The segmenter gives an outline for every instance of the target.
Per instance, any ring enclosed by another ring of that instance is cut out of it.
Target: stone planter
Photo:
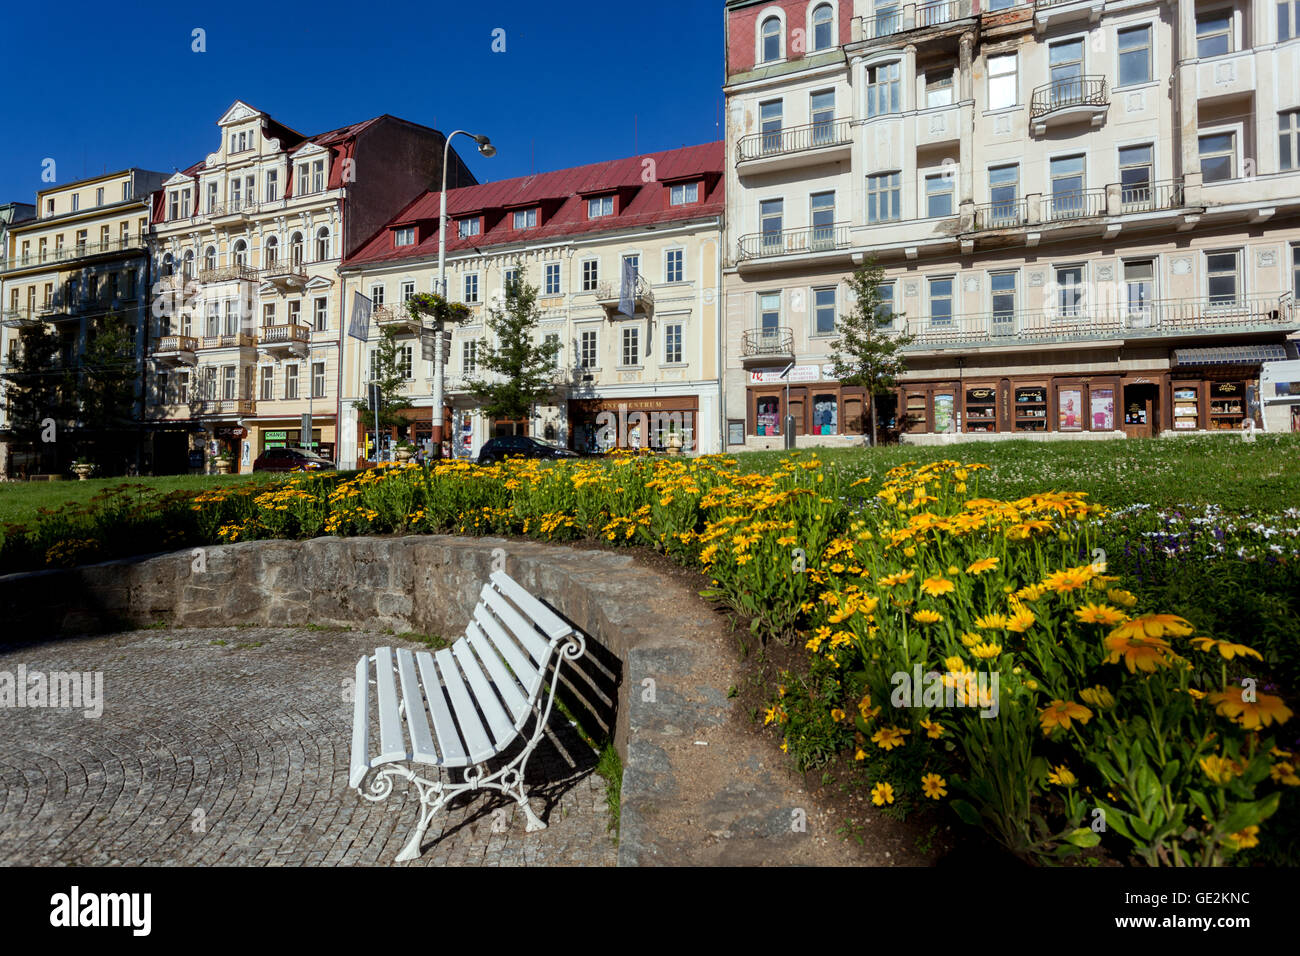
[[[233,464],[232,460],[222,459],[216,459],[215,464],[216,474],[227,475],[232,472]]]
[[[395,450],[395,457],[398,462],[406,462],[411,460],[414,455],[414,448],[402,447],[398,446]]]
[[[87,480],[89,476],[93,473],[95,466],[89,463],[79,463],[72,466],[72,470],[78,476],[79,480]]]
[[[668,455],[681,455],[683,448],[683,441],[679,433],[673,432],[668,437],[665,443],[665,450]]]

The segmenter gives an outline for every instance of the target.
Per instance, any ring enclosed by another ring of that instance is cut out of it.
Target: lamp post
[[[476,141],[480,153],[489,159],[496,154],[496,149],[485,135],[470,133],[464,130],[455,130],[445,138],[440,199],[438,271],[439,293],[445,302],[448,298],[446,272],[447,168],[451,141],[455,135],[468,135]],[[434,380],[432,437],[434,457],[440,459],[442,452],[444,391],[443,332],[441,320],[436,320],[435,325]]]

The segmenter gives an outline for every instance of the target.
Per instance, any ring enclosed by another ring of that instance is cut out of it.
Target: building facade
[[[45,323],[58,336],[58,369],[49,369],[50,374],[65,370],[75,377],[94,323],[113,313],[124,320],[132,351],[136,383],[134,408],[122,410],[124,419],[140,421],[144,405],[144,366],[149,305],[148,292],[149,269],[148,242],[151,196],[166,174],[133,168],[47,188],[36,194],[35,216],[7,227],[5,256],[0,272],[0,296],[3,302],[3,330],[0,345],[6,371],[12,375],[19,355],[21,329]],[[21,462],[24,471],[62,472],[76,452],[85,452],[84,442],[92,440],[76,419],[56,422],[58,432],[75,440],[46,442],[20,451],[33,460]],[[148,467],[138,443],[128,464],[138,469]],[[127,461],[102,462],[114,471],[127,468]],[[0,426],[0,440],[10,446],[12,438]],[[19,450],[14,447],[13,464],[18,465]]]
[[[447,191],[447,272],[448,298],[468,305],[472,318],[451,332],[443,423],[457,456],[476,455],[483,442],[496,435],[522,432],[574,448],[663,447],[667,430],[681,428],[687,449],[706,453],[721,450],[721,422],[718,395],[721,350],[718,302],[720,286],[723,172],[722,143],[713,143]],[[346,339],[343,419],[355,423],[343,431],[340,459],[346,466],[367,455],[369,423],[357,419],[352,403],[364,396],[380,326],[398,328],[408,379],[407,437],[421,444],[432,435],[434,355],[402,304],[414,294],[437,291],[439,194],[435,191],[414,202],[348,260],[341,271],[347,302],[358,291],[374,304],[368,342]],[[480,374],[477,358],[490,308],[501,305],[509,271],[519,269],[522,282],[538,287],[539,338],[558,341],[554,398],[526,422],[488,421],[471,397],[466,384]],[[626,273],[628,298],[621,301]]]
[[[153,213],[153,256],[158,275],[147,415],[157,426],[155,468],[162,473],[207,464],[214,454],[230,453],[244,472],[267,447],[309,445],[331,460],[336,456],[341,376],[343,293],[337,269],[346,257],[441,176],[444,139],[437,131],[386,115],[314,136],[301,135],[245,103],[235,102],[217,122],[220,132],[216,150],[202,161],[163,182]],[[472,175],[453,151],[448,178],[461,185],[475,182]]]
[[[865,0],[733,1],[727,4],[728,219],[726,413],[737,448],[778,446],[786,414],[793,415],[799,445],[862,441],[862,395],[833,381],[826,365],[838,315],[848,307],[844,276],[871,257],[884,268],[895,327],[912,335],[902,388],[879,403],[884,430],[921,442],[1038,434],[1104,436],[1239,430],[1248,418],[1261,425],[1260,364],[1295,356],[1300,260],[1300,13],[1292,0],[1197,3],[1192,0],[946,0],[917,4]]]

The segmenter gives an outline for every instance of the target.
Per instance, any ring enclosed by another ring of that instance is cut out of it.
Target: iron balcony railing
[[[1030,114],[1033,119],[1064,109],[1082,106],[1106,107],[1109,102],[1106,78],[1100,74],[1059,79],[1034,89],[1031,97]]]
[[[851,143],[851,125],[849,119],[834,119],[814,122],[810,124],[751,134],[744,137],[737,143],[736,158],[738,162]]]
[[[236,280],[249,281],[257,281],[259,277],[259,271],[244,265],[236,265],[200,270],[197,275],[197,281],[202,284]]]
[[[1053,7],[1075,2],[1079,2],[1079,0],[1033,0],[1035,8],[1044,8]]]
[[[976,205],[974,212],[974,229],[987,230],[1017,227],[1028,223],[1028,202],[1023,199],[1005,200]]]
[[[223,203],[214,204],[208,212],[208,216],[215,218],[243,213],[251,213],[258,209],[261,203],[254,199],[233,199]]]
[[[777,231],[771,230],[742,236],[738,242],[738,261],[775,256],[830,251],[849,247],[849,225],[845,223]]]
[[[191,413],[204,415],[235,414],[250,415],[256,413],[256,401],[251,399],[211,399],[199,398],[190,403]]]
[[[1101,216],[1107,213],[1107,189],[1102,188],[1064,191],[1042,196],[1042,221],[1047,222],[1056,222],[1073,219]]]
[[[1216,329],[1231,331],[1262,328],[1282,330],[1300,327],[1300,316],[1290,292],[1279,295],[1209,299],[1134,300],[1093,304],[1086,301],[1041,311],[1011,310],[979,314],[906,318],[906,331],[915,338],[910,348],[968,343],[1009,344],[1025,340],[1087,339],[1128,335],[1169,335]],[[905,323],[901,320],[894,323],[900,331]]]
[[[595,291],[595,295],[598,302],[609,303],[616,303],[621,297],[621,281],[599,283]],[[633,294],[633,299],[644,302],[653,302],[653,293],[650,285],[643,275],[637,273],[635,280]]]
[[[882,9],[871,15],[856,18],[855,38],[861,40],[872,40],[914,30],[938,26],[972,16],[972,0],[930,0],[921,4],[910,3],[889,9]]]
[[[793,329],[788,327],[770,327],[754,330],[743,331],[741,339],[741,357],[772,355],[793,355],[794,347],[794,338]]]
[[[25,255],[17,255],[0,261],[0,272],[3,272],[47,264],[53,264],[86,257],[118,252],[143,251],[147,244],[146,238],[138,234],[106,241],[74,243]]]
[[[1184,205],[1184,195],[1183,180],[1178,180],[1125,185],[1120,186],[1120,204],[1122,213],[1152,212],[1161,210],[1180,208]]]

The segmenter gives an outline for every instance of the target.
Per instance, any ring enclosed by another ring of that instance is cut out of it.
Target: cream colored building
[[[1086,437],[1239,430],[1248,417],[1260,422],[1259,365],[1294,355],[1300,274],[1300,3],[1242,0],[1234,3],[1142,0],[945,0],[922,4],[838,0],[768,3],[733,0],[727,4],[728,227],[726,416],[743,424],[747,447],[776,446],[785,413],[794,414],[799,444],[860,443],[862,396],[830,379],[826,365],[838,315],[849,307],[843,278],[869,256],[884,267],[898,327],[913,335],[902,389],[879,403],[883,418],[914,442],[1066,433]],[[790,389],[774,376],[792,363]]]
[[[446,376],[445,421],[457,456],[474,455],[494,435],[524,433],[582,450],[607,447],[662,447],[669,429],[681,428],[689,450],[707,453],[720,450],[718,293],[721,268],[722,144],[713,143],[448,191],[447,266],[449,298],[469,305],[473,318],[452,332]],[[435,191],[414,202],[343,265],[345,300],[360,292],[375,304],[367,343],[349,336],[345,344],[343,421],[340,458],[345,465],[365,456],[370,424],[349,407],[363,396],[381,324],[396,326],[409,375],[406,437],[422,445],[432,436],[434,363],[431,334],[422,348],[420,329],[402,306],[411,295],[437,290],[439,194]],[[539,341],[554,336],[559,343],[555,397],[526,422],[488,421],[471,397],[465,383],[476,375],[479,341],[487,339],[487,311],[502,300],[508,269],[523,268],[522,280],[538,288]],[[619,311],[624,264],[630,260],[636,276],[629,315]]]
[[[268,447],[311,444],[327,458],[335,458],[341,374],[342,292],[337,269],[345,257],[440,175],[444,139],[436,131],[386,115],[314,136],[303,136],[243,102],[235,102],[218,121],[217,148],[201,162],[169,178],[162,187],[153,222],[155,325],[151,339],[148,417],[160,423],[156,468],[161,471],[185,470],[192,450],[233,452],[242,472]],[[452,182],[475,181],[453,151]],[[311,437],[303,433],[303,415],[311,416]]]

